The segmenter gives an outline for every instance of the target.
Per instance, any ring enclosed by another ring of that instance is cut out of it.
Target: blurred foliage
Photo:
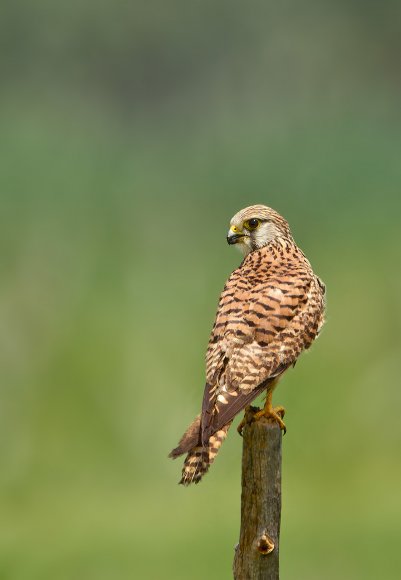
[[[313,580],[399,579],[401,568],[398,546],[401,513],[400,402],[399,375],[401,314],[400,232],[401,138],[399,55],[400,3],[347,1],[263,3],[219,2],[55,3],[22,1],[2,4],[0,23],[2,41],[0,271],[0,359],[2,371],[0,417],[0,577],[11,580],[229,578],[239,522],[241,440],[232,432],[210,474],[201,485],[187,490],[176,486],[181,466],[165,457],[199,409],[203,390],[204,352],[218,297],[225,279],[241,258],[224,243],[228,220],[240,208],[253,203],[267,203],[287,217],[297,240],[328,287],[328,322],[320,340],[281,384],[274,398],[286,406],[288,433],[284,440],[283,507],[281,558],[282,577]]]

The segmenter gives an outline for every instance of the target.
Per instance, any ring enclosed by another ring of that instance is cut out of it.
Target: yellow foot
[[[269,406],[260,411],[256,412],[253,417],[254,420],[258,420],[262,417],[275,421],[283,432],[286,433],[286,428],[285,424],[282,420],[285,414],[285,410],[282,406],[274,407]]]

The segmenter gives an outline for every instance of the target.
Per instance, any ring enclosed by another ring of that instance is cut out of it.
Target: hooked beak
[[[244,237],[244,234],[235,234],[229,233],[227,236],[227,241],[229,245],[231,245],[235,244],[241,239]]]
[[[235,226],[231,226],[229,231],[227,235],[227,241],[229,245],[232,245],[238,243],[241,239],[245,237],[245,234],[239,230],[240,229]]]

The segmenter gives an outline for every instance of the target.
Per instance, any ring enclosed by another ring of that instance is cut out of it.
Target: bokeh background
[[[229,218],[241,208],[257,202],[273,206],[289,220],[297,240],[328,287],[328,323],[318,342],[281,384],[274,399],[286,407],[288,433],[284,440],[281,570],[283,579],[312,580],[398,579],[401,575],[401,424],[400,417],[401,167],[400,48],[401,3],[393,1],[321,0],[266,2],[149,0],[136,2],[22,0],[2,3],[0,22],[1,53],[0,134],[0,342],[0,577],[9,580],[228,579],[239,529],[241,440],[233,430],[211,472],[200,485],[186,490],[177,485],[181,464],[166,457],[199,408],[203,390],[204,354],[219,292],[241,257],[224,242]]]

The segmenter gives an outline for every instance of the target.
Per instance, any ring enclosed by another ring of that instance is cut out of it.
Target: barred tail
[[[200,416],[197,416],[193,423],[189,427],[179,443],[178,447],[173,450],[168,457],[175,458],[187,452],[187,456],[184,462],[182,473],[182,477],[179,483],[187,486],[192,483],[198,483],[207,472],[210,466],[213,462],[219,450],[227,435],[228,430],[231,425],[232,421],[210,436],[207,445],[202,446],[200,439]]]
[[[231,422],[225,426],[210,437],[207,446],[196,446],[189,452],[184,462],[182,473],[182,477],[179,483],[187,486],[192,483],[198,484],[203,476],[207,473],[227,435],[227,432],[231,424]]]

